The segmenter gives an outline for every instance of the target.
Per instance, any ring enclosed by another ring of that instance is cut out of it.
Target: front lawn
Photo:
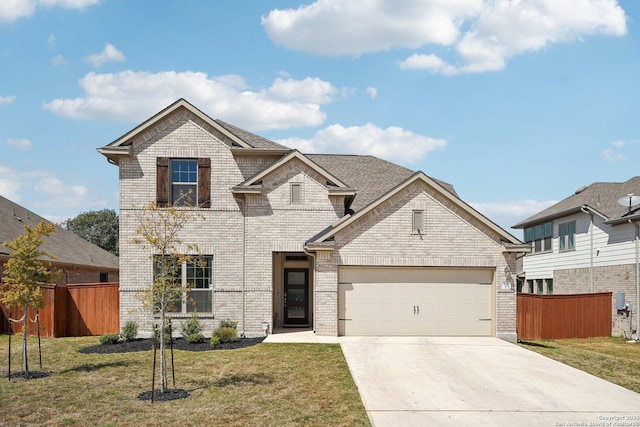
[[[111,354],[81,354],[78,350],[98,343],[98,337],[43,339],[43,371],[52,372],[49,377],[27,380],[16,378],[7,380],[8,335],[0,335],[0,425],[97,425],[101,426],[146,425],[290,425],[370,425],[366,413],[339,346],[311,344],[260,344],[243,349],[197,352],[175,351],[176,387],[189,391],[188,399],[152,403],[136,398],[141,393],[151,389],[152,351]],[[12,373],[20,370],[20,340],[15,335],[12,339]],[[31,371],[39,371],[36,340],[31,338],[29,343]]]
[[[640,343],[630,344],[620,337],[602,337],[600,338],[578,339],[544,340],[535,341],[529,340],[519,342],[523,347],[584,371],[633,391],[640,393],[640,378],[638,374],[640,370]]]

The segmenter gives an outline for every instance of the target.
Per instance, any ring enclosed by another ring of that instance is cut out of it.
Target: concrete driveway
[[[497,338],[399,337],[340,337],[341,346],[372,423],[376,426],[576,426],[640,426],[640,395]]]

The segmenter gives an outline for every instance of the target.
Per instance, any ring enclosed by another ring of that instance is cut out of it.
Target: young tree
[[[119,218],[116,212],[110,209],[104,209],[97,211],[90,211],[82,213],[72,219],[67,220],[61,224],[65,229],[69,230],[88,241],[118,256],[119,248],[118,249],[119,236]]]
[[[5,265],[4,272],[5,286],[0,289],[0,300],[8,307],[17,307],[23,309],[23,315],[21,320],[23,324],[22,341],[23,369],[25,377],[29,379],[29,370],[27,354],[28,319],[28,308],[39,309],[44,307],[44,301],[42,287],[56,280],[59,272],[53,269],[49,263],[41,259],[44,255],[53,258],[53,256],[39,249],[45,237],[56,231],[53,224],[42,221],[34,228],[24,225],[25,233],[8,242],[2,244],[11,250],[9,259]]]
[[[167,314],[175,310],[178,302],[182,301],[184,295],[188,289],[188,285],[183,284],[179,273],[184,262],[192,262],[193,256],[184,253],[198,253],[197,246],[185,243],[181,238],[180,232],[188,222],[196,220],[200,217],[196,210],[185,208],[176,204],[167,208],[159,207],[153,202],[145,207],[138,216],[139,225],[132,243],[142,245],[144,250],[151,250],[154,267],[154,279],[152,285],[142,293],[143,306],[152,312],[160,318],[159,336],[160,370],[161,393],[165,393],[167,389],[167,371],[165,333],[167,326]]]

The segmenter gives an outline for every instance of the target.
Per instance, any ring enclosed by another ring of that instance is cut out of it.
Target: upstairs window
[[[532,250],[533,253],[546,252],[550,252],[552,249],[552,240],[553,224],[551,221],[531,227],[525,228],[525,242],[531,244]]]
[[[575,231],[576,225],[575,221],[565,223],[559,225],[559,250],[562,251],[571,250],[575,248]]]
[[[156,202],[159,207],[165,207],[176,204],[180,206],[195,206],[208,209],[211,205],[211,162],[209,158],[189,159],[172,159],[160,156],[157,160],[156,179]]]
[[[171,204],[179,206],[194,206],[197,199],[198,188],[197,160],[191,160],[181,159],[181,160],[171,160]]]

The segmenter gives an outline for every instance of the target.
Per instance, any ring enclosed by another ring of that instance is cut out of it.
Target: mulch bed
[[[154,390],[153,395],[153,401],[168,401],[187,398],[189,394],[186,390],[182,389],[168,389],[163,393],[159,390]],[[145,401],[150,401],[152,396],[151,390],[138,394],[138,399]]]
[[[20,372],[12,373],[11,374],[9,378],[10,379],[20,378],[29,380],[30,379],[39,379],[48,377],[52,375],[52,373],[50,372],[34,371],[30,371],[28,375],[26,375],[24,371]]]
[[[133,352],[153,350],[153,339],[136,339],[136,340],[114,344],[101,344],[80,349],[79,352],[85,354],[109,354]],[[261,343],[266,337],[260,337],[258,338],[241,338],[238,342],[220,344],[213,348],[210,345],[208,340],[203,343],[188,343],[185,339],[181,338],[174,339],[173,346],[174,350],[192,351],[202,351],[231,350],[249,347]],[[167,349],[171,349],[167,342]]]

